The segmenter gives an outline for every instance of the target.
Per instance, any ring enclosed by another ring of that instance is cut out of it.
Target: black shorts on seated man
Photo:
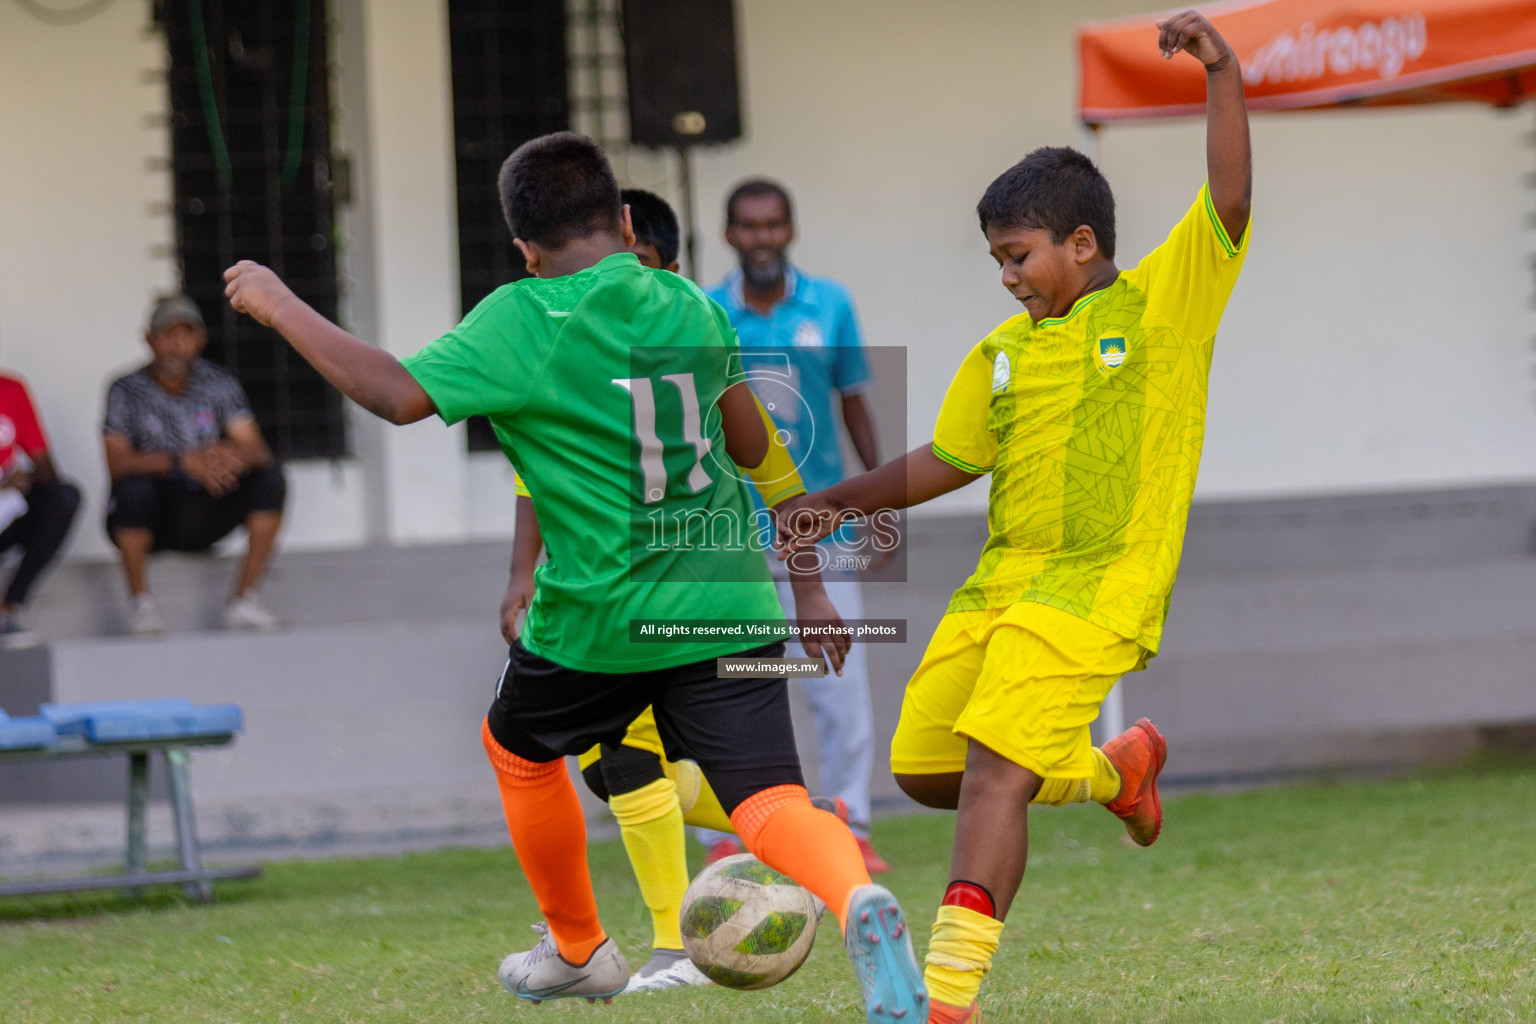
[[[198,307],[183,295],[157,301],[145,336],[154,357],[148,365],[114,382],[109,388],[103,438],[112,486],[107,519],[108,536],[119,550],[132,602],[128,625],[134,633],[163,633],[165,624],[147,586],[147,559],[154,550],[205,552],[242,524],[249,534],[248,549],[222,623],[229,628],[272,629],[281,624],[259,601],[258,591],[280,527],[286,492],[285,478],[262,438],[242,387],[229,373],[199,358],[208,338]]]

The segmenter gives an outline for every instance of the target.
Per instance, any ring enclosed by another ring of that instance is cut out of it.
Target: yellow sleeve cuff
[[[985,475],[991,471],[991,467],[983,467],[967,461],[943,449],[936,441],[932,446],[933,453],[941,460],[966,472],[977,475]]]
[[[759,467],[744,470],[766,505],[771,508],[792,497],[807,493],[791,453],[779,438],[779,429],[754,393],[754,401],[768,433],[769,441],[768,453]]]

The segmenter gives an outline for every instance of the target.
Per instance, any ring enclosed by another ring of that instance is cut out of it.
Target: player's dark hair
[[[1069,147],[1044,147],[1034,150],[991,183],[978,204],[977,211],[983,233],[990,227],[1049,230],[1056,245],[1062,243],[1081,225],[1092,228],[1100,250],[1107,259],[1113,260],[1115,251],[1115,219],[1114,198],[1108,182],[1087,156]]]
[[[559,132],[538,137],[518,147],[502,165],[498,181],[503,212],[513,236],[547,248],[558,248],[573,240],[606,230],[618,231],[621,207],[618,184],[605,154],[591,138],[572,132]]]
[[[677,216],[665,199],[649,191],[630,187],[621,191],[621,201],[629,206],[633,230],[638,242],[650,244],[656,249],[662,267],[666,267],[677,260],[680,246],[680,230]]]
[[[736,204],[742,199],[775,196],[779,198],[783,204],[787,221],[793,222],[793,203],[789,192],[784,186],[770,179],[762,178],[755,178],[744,181],[736,186],[727,198],[725,209],[727,227],[733,223]]]

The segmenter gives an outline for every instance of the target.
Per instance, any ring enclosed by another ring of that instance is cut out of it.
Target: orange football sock
[[[491,734],[487,723],[482,726],[482,740],[496,774],[512,844],[562,957],[573,964],[584,964],[606,937],[599,921],[587,863],[585,821],[577,794],[562,760],[540,764],[523,759],[502,747]]]
[[[847,826],[830,813],[812,807],[805,787],[786,784],[757,792],[732,811],[731,823],[749,851],[765,864],[791,877],[822,900],[843,926],[849,900],[854,890],[871,882],[858,846]]]

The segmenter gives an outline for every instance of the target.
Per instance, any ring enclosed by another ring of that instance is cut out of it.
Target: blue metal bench
[[[0,762],[123,754],[130,760],[127,800],[127,844],[124,873],[0,883],[0,896],[118,888],[136,889],[145,885],[182,884],[188,895],[206,901],[211,899],[213,881],[260,876],[260,867],[203,868],[190,795],[188,747],[229,744],[243,727],[243,714],[237,705],[194,705],[185,698],[42,705],[37,716],[13,719],[0,709]],[[161,751],[167,768],[168,789],[177,835],[180,870],[147,871],[146,816],[149,792],[149,758],[152,752]]]

